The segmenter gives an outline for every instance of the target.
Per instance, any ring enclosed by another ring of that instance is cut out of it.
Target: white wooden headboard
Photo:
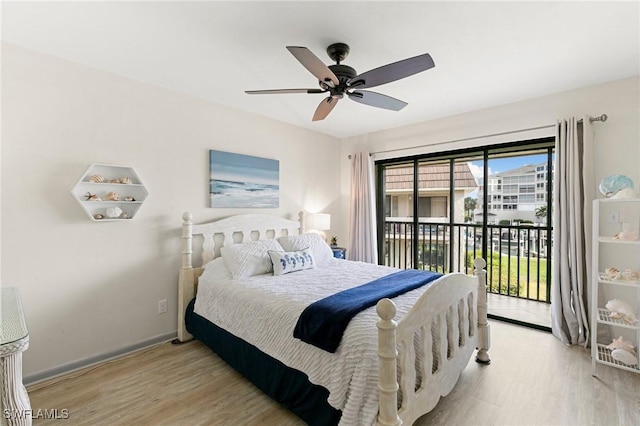
[[[276,216],[263,214],[245,214],[228,217],[209,223],[193,225],[191,213],[185,211],[183,215],[182,232],[182,265],[179,277],[178,312],[178,341],[183,342],[190,339],[191,335],[185,330],[184,315],[188,304],[196,295],[198,277],[202,274],[204,265],[220,255],[220,248],[226,245],[256,240],[275,238],[285,235],[292,235],[304,232],[304,213],[300,211],[298,220],[295,221]],[[197,267],[193,267],[192,261],[194,236],[202,236],[202,263]]]
[[[304,213],[300,211],[298,222],[276,216],[261,214],[245,214],[233,216],[204,224],[193,225],[191,214],[187,212],[183,213],[182,237],[183,241],[182,260],[182,268],[192,268],[191,259],[193,252],[193,236],[202,235],[202,266],[219,256],[221,247],[226,245],[265,239],[275,238],[285,235],[292,235],[302,233],[304,229]]]

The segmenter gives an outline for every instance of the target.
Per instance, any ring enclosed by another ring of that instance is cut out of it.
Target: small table
[[[346,257],[346,248],[341,247],[331,246],[331,250],[332,248],[334,258],[343,259],[347,258]]]
[[[0,424],[27,426],[32,425],[32,412],[28,395],[22,381],[22,352],[28,348],[29,342],[29,337],[18,290],[12,287],[0,287]]]

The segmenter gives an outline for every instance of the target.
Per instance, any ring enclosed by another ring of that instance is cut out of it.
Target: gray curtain
[[[590,289],[592,218],[592,202],[595,196],[594,158],[593,149],[593,132],[587,116],[580,122],[575,118],[557,121],[556,126],[553,217],[554,221],[553,232],[552,315],[552,333],[566,344],[579,344],[587,346],[589,342],[589,328],[587,307],[589,307]]]
[[[360,152],[352,155],[351,176],[350,211],[350,245],[347,255],[347,259],[377,264],[377,246],[374,181],[373,176],[373,161],[368,153]]]

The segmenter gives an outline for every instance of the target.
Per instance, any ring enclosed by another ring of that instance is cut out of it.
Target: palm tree
[[[477,205],[477,198],[465,197],[464,202],[464,207],[465,215],[464,213],[465,221],[465,222],[472,221],[473,219],[473,211],[476,209]]]
[[[544,205],[535,210],[535,215],[538,220],[541,220],[542,218],[546,218],[547,214],[547,207],[548,206]]]

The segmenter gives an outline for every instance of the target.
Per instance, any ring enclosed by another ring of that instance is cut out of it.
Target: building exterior
[[[507,222],[512,224],[524,221],[536,224],[546,224],[546,215],[536,216],[542,207],[546,209],[548,192],[548,169],[547,162],[535,165],[527,165],[501,173],[491,175],[487,186],[488,204],[488,222],[492,224],[499,224]],[[478,190],[478,206],[474,216],[477,223],[482,222],[482,202],[484,195],[484,186],[481,178]]]
[[[418,171],[418,215],[421,220],[439,222],[448,221],[449,211],[450,182],[449,163],[444,164],[420,164]],[[414,171],[412,166],[404,166],[385,169],[385,217],[390,218],[397,218],[408,219],[414,217],[413,189]],[[456,162],[454,168],[454,222],[464,222],[464,198],[479,187],[466,162]]]
[[[459,240],[454,240],[455,248],[451,251],[449,229],[447,225],[450,221],[450,203],[453,203],[453,223],[463,224],[464,220],[464,198],[477,189],[477,183],[466,162],[455,162],[454,169],[452,200],[450,188],[450,163],[436,164],[419,164],[418,169],[418,189],[417,212],[414,212],[415,206],[413,198],[414,176],[414,166],[398,166],[385,169],[385,201],[384,248],[385,264],[405,268],[412,267],[412,241],[415,232],[418,236],[418,258],[414,264],[419,268],[430,269],[430,264],[446,265],[451,252],[457,262],[460,251]],[[413,229],[416,214],[418,218],[418,230]]]

